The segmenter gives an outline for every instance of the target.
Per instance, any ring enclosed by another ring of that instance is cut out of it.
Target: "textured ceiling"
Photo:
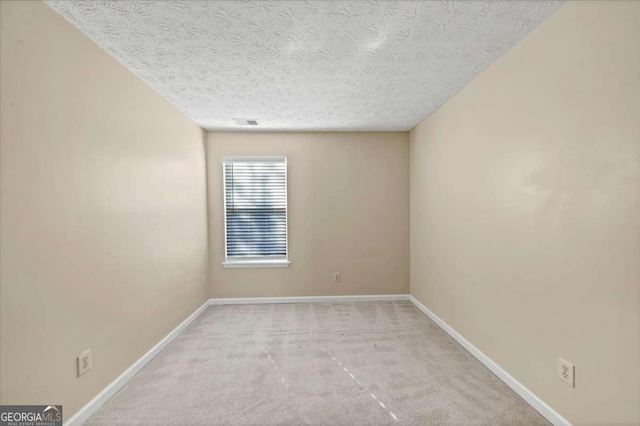
[[[559,8],[558,1],[398,1],[83,1],[49,0],[48,4],[118,59],[137,75],[204,128],[215,130],[408,130],[430,114],[530,31]],[[260,120],[260,127],[239,127],[232,118],[254,118]]]

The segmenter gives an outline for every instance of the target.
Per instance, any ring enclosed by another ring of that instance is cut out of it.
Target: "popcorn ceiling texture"
[[[485,68],[559,8],[562,1],[435,1],[431,2],[347,1],[276,1],[254,2],[230,1],[81,1],[49,0],[48,4],[65,17],[196,122],[207,130],[409,130],[466,85]],[[237,118],[259,118],[261,125],[255,128],[240,127],[231,120]]]

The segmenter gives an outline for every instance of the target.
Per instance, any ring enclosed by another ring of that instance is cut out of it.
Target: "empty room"
[[[640,1],[473,0],[465,1],[284,1],[0,0],[0,426],[104,425],[565,425],[640,426]]]

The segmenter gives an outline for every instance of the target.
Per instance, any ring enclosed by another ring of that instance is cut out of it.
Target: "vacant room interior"
[[[291,425],[417,424],[458,425],[640,425],[640,1],[118,1],[0,1],[0,424],[10,424],[29,410],[55,420],[50,424]]]

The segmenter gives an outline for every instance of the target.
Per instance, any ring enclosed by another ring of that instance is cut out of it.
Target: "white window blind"
[[[287,168],[286,157],[270,157],[268,158],[227,158],[223,159],[226,248],[226,262],[249,261],[267,263],[271,261],[287,260]]]

